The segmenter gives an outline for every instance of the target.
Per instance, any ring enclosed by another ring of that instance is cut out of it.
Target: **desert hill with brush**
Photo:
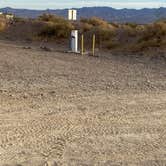
[[[93,34],[96,34],[96,46],[98,49],[117,50],[133,52],[145,51],[151,49],[155,50],[158,49],[165,49],[166,41],[166,23],[165,19],[160,20],[153,23],[145,24],[128,23],[124,23],[108,22],[100,18],[95,17],[89,18],[82,18],[78,21],[72,23],[64,18],[56,15],[44,14],[34,19],[29,19],[18,17],[14,17],[13,21],[10,21],[1,16],[1,21],[0,25],[1,25],[0,39],[8,40],[21,41],[35,42],[36,41],[40,42],[44,40],[48,42],[61,42],[68,46],[69,37],[72,29],[79,29],[79,35],[84,34],[86,46],[88,50],[91,43],[91,38]]]

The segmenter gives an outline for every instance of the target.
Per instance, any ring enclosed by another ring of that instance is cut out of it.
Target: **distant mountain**
[[[138,10],[134,9],[116,9],[109,7],[84,7],[78,9],[78,18],[83,17],[89,18],[90,17],[94,16],[102,18],[108,21],[121,22],[132,22],[144,24],[145,23],[150,23],[163,18],[166,18],[166,8],[150,9],[147,8]],[[0,9],[1,13],[2,12],[15,14],[16,16],[32,18],[35,18],[44,13],[47,13],[54,14],[62,16],[67,17],[67,9],[63,9],[53,10],[49,9],[45,10],[37,10],[19,9],[15,9],[8,7]]]

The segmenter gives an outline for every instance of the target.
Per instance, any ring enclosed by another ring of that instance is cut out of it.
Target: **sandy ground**
[[[0,166],[7,164],[10,166],[51,166],[55,165],[74,166],[95,166],[99,165],[103,166],[140,165],[148,166],[155,165],[166,165],[166,62],[164,59],[134,56],[112,55],[109,53],[102,53],[99,58],[84,56],[79,56],[57,52],[47,52],[35,49],[23,49],[14,45],[4,44],[0,41]]]

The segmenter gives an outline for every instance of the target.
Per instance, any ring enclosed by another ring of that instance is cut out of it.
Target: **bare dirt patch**
[[[164,59],[151,59],[150,57],[128,56],[121,55],[115,56],[108,53],[101,53],[101,57],[97,58],[52,52],[46,52],[34,49],[23,49],[14,45],[0,43],[0,165],[6,164],[13,165],[19,164],[27,166],[43,166],[48,162],[61,165],[149,165],[157,163],[163,163],[166,158],[166,135],[165,131],[166,123],[166,63]]]

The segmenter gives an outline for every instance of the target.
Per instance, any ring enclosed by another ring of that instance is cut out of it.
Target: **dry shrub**
[[[5,17],[1,16],[0,17],[0,31],[4,31],[7,25],[7,23]]]
[[[122,38],[128,39],[131,37],[132,37],[132,41],[128,40],[129,42],[126,44],[124,44],[126,49],[130,51],[132,51],[137,52],[146,50],[150,48],[160,48],[164,46],[166,42],[166,22],[165,22],[162,21],[154,23],[145,25],[137,25],[136,28],[131,28],[131,26],[125,25],[124,24],[120,27],[123,29],[123,34],[127,33],[129,35]],[[122,46],[122,43],[121,44]]]
[[[144,25],[139,25],[136,27],[136,31],[137,33],[142,35],[145,31],[146,30],[146,26]]]
[[[88,18],[90,19],[83,18],[80,20],[81,24],[81,25],[88,26],[88,28],[97,27],[104,29],[114,30],[117,28],[115,26],[111,24],[106,21],[105,21],[102,19],[95,17],[91,17],[93,18]]]
[[[44,25],[44,23],[34,20],[25,19],[24,21],[14,21],[13,23],[9,23],[7,24],[7,28],[5,29],[1,35],[1,38],[3,38],[11,40],[31,41],[34,40],[34,37],[37,36],[38,32],[41,30]]]
[[[0,22],[0,31],[4,31],[6,27],[6,23],[4,22]]]
[[[106,41],[110,40],[111,37],[115,35],[115,31],[116,27],[101,19],[96,17],[91,17],[93,18],[85,19],[87,18],[83,18],[80,20],[81,24],[80,30],[81,28],[83,32],[87,32],[92,34],[96,34],[97,38],[102,41]]]
[[[45,14],[39,17],[39,21],[44,22],[45,24],[42,29],[38,34],[39,37],[50,38],[54,39],[57,38],[67,38],[69,36],[70,32],[73,28],[73,25],[69,22],[63,18],[61,17],[59,17],[52,15]]]
[[[100,26],[95,28],[94,29],[94,30],[98,37],[99,35],[100,39],[100,40],[104,41],[108,41],[113,37],[116,35],[115,31],[108,27],[107,28],[105,27]]]
[[[137,34],[137,30],[135,26],[134,28],[130,25],[132,24],[125,24],[121,26],[121,27],[125,34],[129,37],[135,37]]]
[[[38,34],[40,37],[49,38],[67,38],[69,35],[72,28],[73,27],[68,24],[56,23],[47,23]]]
[[[108,26],[108,22],[107,22],[102,19],[95,17],[91,17],[93,18],[85,19],[87,18],[82,18],[80,21],[83,23],[87,23],[92,25],[95,26]]]
[[[145,30],[143,35],[140,39],[139,42],[146,41],[156,38],[160,39],[161,38],[165,38],[166,34],[166,23],[164,22],[159,22],[149,25],[146,26],[146,30]]]
[[[154,24],[154,30],[158,31],[157,32],[156,34],[159,36],[166,36],[166,22],[158,22]]]
[[[161,46],[161,42],[160,44],[156,39],[151,39],[153,40],[143,41],[140,43],[132,44],[128,46],[128,50],[135,52],[143,51],[148,49],[151,48],[156,48]]]
[[[79,23],[79,27],[78,25],[80,32],[82,32],[84,35],[84,40],[88,48],[91,47],[91,42],[93,34],[97,35],[96,36],[96,47],[102,48],[110,48],[115,46],[116,44],[109,41],[116,35],[116,31],[117,27],[116,27],[111,24],[107,22],[102,19],[95,17],[93,17],[88,19],[86,18],[81,18],[80,22]]]
[[[142,49],[150,47],[159,47],[160,45],[160,44],[157,39],[153,39],[151,40],[145,41],[141,43],[140,44],[140,45]]]
[[[88,23],[81,23],[80,28],[80,30],[81,28],[83,32],[85,32],[90,31],[93,27],[94,26]]]
[[[129,23],[125,23],[125,25],[134,29],[139,25],[135,23],[127,22]]]
[[[116,48],[120,46],[120,43],[118,41],[108,40],[110,41],[106,42],[106,48],[108,49],[112,49]]]
[[[165,42],[166,32],[166,23],[164,22],[158,22],[148,25],[145,26],[145,29],[142,35],[139,39],[137,43],[138,46],[137,47],[138,49],[143,50],[150,47],[160,47],[165,43],[164,40]]]
[[[112,22],[109,24],[116,28],[119,28],[120,25],[118,23]]]
[[[14,16],[13,22],[14,21],[16,23],[23,22],[27,22],[28,20],[28,19]]]
[[[44,22],[49,22],[60,23],[64,22],[63,23],[65,22],[66,24],[67,20],[66,20],[62,17],[50,14],[44,14],[40,16],[39,15],[38,20]]]

